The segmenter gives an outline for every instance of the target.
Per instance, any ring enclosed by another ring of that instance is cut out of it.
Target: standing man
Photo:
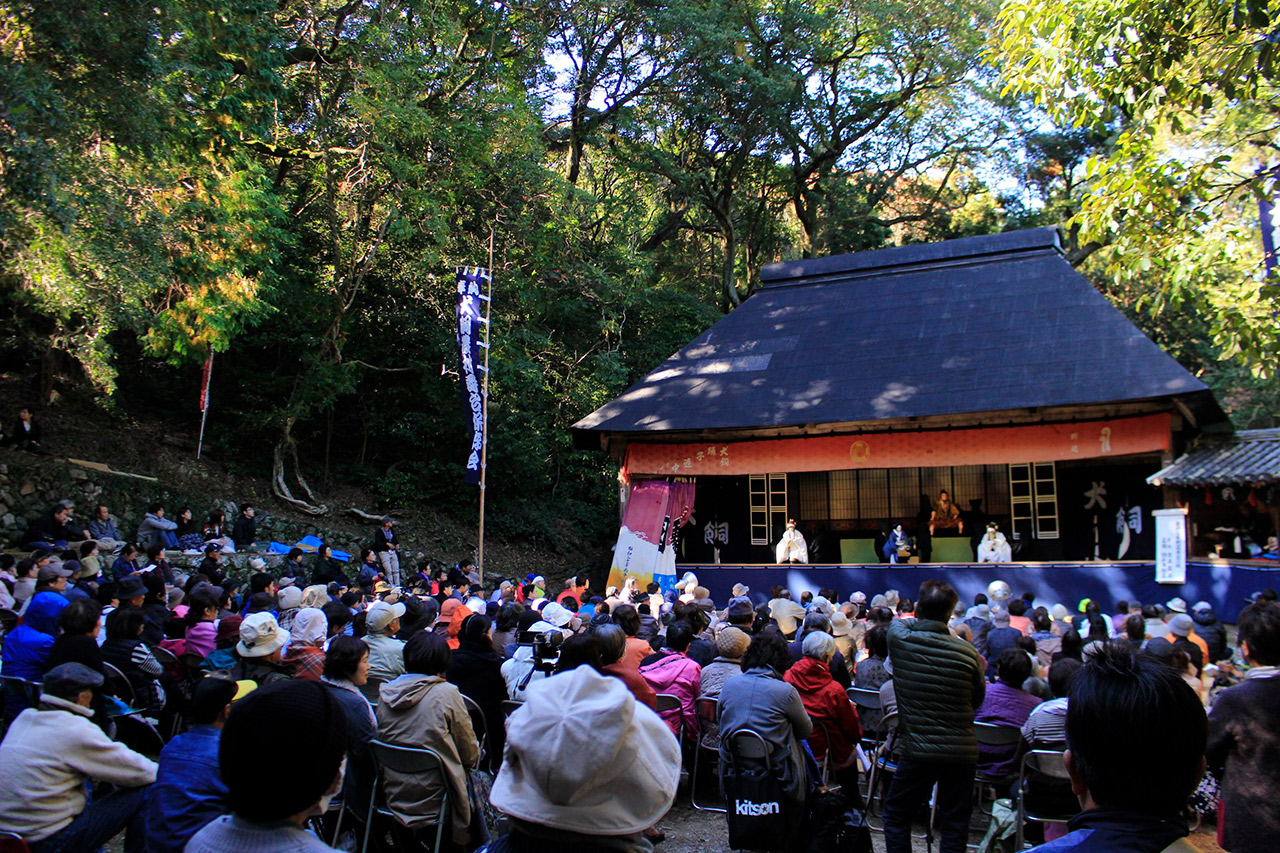
[[[1221,826],[1223,848],[1230,851],[1273,851],[1280,834],[1280,814],[1274,806],[1280,797],[1280,622],[1280,604],[1261,601],[1244,609],[1238,617],[1240,651],[1250,665],[1243,682],[1218,694],[1209,717],[1208,761],[1211,768],[1220,771],[1222,802]]]
[[[947,626],[959,597],[953,587],[944,581],[927,580],[920,587],[914,619],[894,619],[887,628],[899,719],[898,730],[901,758],[884,806],[884,827],[887,853],[911,853],[911,819],[937,783],[941,830],[940,853],[965,853],[972,804],[972,785],[979,752],[973,723],[975,712],[986,696],[981,659],[971,643],[951,635]]]
[[[398,588],[402,586],[402,581],[399,560],[399,546],[394,529],[394,520],[389,516],[383,516],[381,520],[381,527],[375,532],[374,541],[374,550],[378,556],[384,578],[394,587]]]

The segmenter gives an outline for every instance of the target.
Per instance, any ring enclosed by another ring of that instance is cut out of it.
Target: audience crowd
[[[691,755],[703,749],[722,770],[735,761],[740,732],[759,734],[768,747],[761,763],[792,813],[803,814],[825,786],[862,808],[868,768],[892,762],[891,779],[865,793],[881,801],[887,850],[910,851],[913,825],[932,791],[943,853],[966,849],[976,780],[1002,796],[1070,819],[1027,828],[1050,851],[1163,851],[1183,836],[1194,813],[1217,820],[1222,845],[1229,851],[1269,850],[1280,832],[1280,605],[1271,591],[1257,596],[1239,615],[1237,649],[1207,602],[1117,603],[1112,613],[1093,600],[1045,605],[1000,583],[964,604],[946,581],[929,580],[913,593],[772,589],[764,596],[739,583],[719,606],[691,572],[667,589],[630,580],[597,593],[585,577],[570,578],[558,592],[536,574],[482,585],[475,565],[402,564],[393,521],[387,517],[352,566],[323,544],[309,554],[295,548],[274,573],[257,557],[243,583],[229,576],[223,555],[253,546],[254,508],[245,506],[230,529],[219,512],[202,524],[155,503],[133,537],[123,536],[104,506],[81,528],[68,501],[28,526],[25,556],[0,558],[0,609],[11,612],[1,641],[5,733],[0,745],[0,831],[17,834],[34,851],[92,851],[122,832],[126,851],[323,850],[346,832],[385,850],[439,842],[448,851],[652,850]],[[1064,753],[1062,778],[1018,779],[1029,751]],[[408,771],[396,747],[430,750],[439,772]],[[202,554],[199,567],[187,575],[167,563],[166,549]]]

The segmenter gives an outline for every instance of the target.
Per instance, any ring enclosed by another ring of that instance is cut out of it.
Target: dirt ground
[[[695,810],[690,805],[686,787],[682,785],[676,804],[660,824],[666,835],[666,840],[657,846],[657,853],[725,853],[729,851],[726,815],[716,812]],[[1216,841],[1216,829],[1210,825],[1193,832],[1189,839],[1201,853],[1223,853]],[[971,832],[970,844],[975,845],[981,841],[986,824],[985,819],[980,824],[975,812],[974,825],[980,825],[983,830]],[[885,849],[883,834],[872,832],[873,850],[882,853]],[[928,849],[922,839],[915,839],[913,843],[913,851],[924,851]],[[922,827],[917,827],[917,832],[922,832]],[[879,826],[878,820],[872,822]]]

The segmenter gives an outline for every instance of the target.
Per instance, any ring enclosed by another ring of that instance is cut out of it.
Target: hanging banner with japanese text
[[[622,524],[613,556],[608,585],[621,587],[627,578],[636,578],[642,590],[649,582],[657,581],[664,590],[671,589],[675,581],[676,548],[682,527],[688,523],[693,511],[695,486],[692,482],[657,480],[639,480],[632,486],[623,516]]]
[[[1181,508],[1152,510],[1156,521],[1156,582],[1163,584],[1186,584],[1186,557],[1187,551],[1186,528],[1186,510]]]
[[[481,350],[487,345],[487,337],[483,329],[487,314],[482,305],[488,298],[489,272],[482,268],[461,266],[457,271],[457,341],[459,353],[459,371],[469,438],[469,448],[463,480],[468,483],[479,483],[481,479],[482,459],[486,436],[485,414],[481,374],[484,368]]]
[[[637,441],[628,444],[625,461],[627,476],[727,476],[784,472],[792,473],[849,469],[953,466],[1094,459],[1167,451],[1170,447],[1170,414],[1162,413],[1135,417],[1070,423],[928,431],[673,444]]]

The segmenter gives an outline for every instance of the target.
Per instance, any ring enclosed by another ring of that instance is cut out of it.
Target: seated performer
[[[901,524],[898,523],[889,534],[887,540],[882,548],[882,552],[891,564],[897,564],[899,561],[899,551],[909,549],[910,545],[909,540],[905,533]]]
[[[930,536],[934,536],[939,529],[948,531],[948,535],[963,535],[964,529],[963,521],[960,516],[958,508],[952,502],[947,491],[942,490],[930,518],[929,527]]]
[[[977,559],[979,563],[1007,563],[1012,561],[1011,548],[1004,534],[1000,533],[995,522],[990,522],[977,550]]]
[[[776,547],[776,555],[778,564],[793,563],[808,564],[808,554],[806,542],[803,535],[796,528],[796,523],[794,519],[789,519],[785,531]]]

